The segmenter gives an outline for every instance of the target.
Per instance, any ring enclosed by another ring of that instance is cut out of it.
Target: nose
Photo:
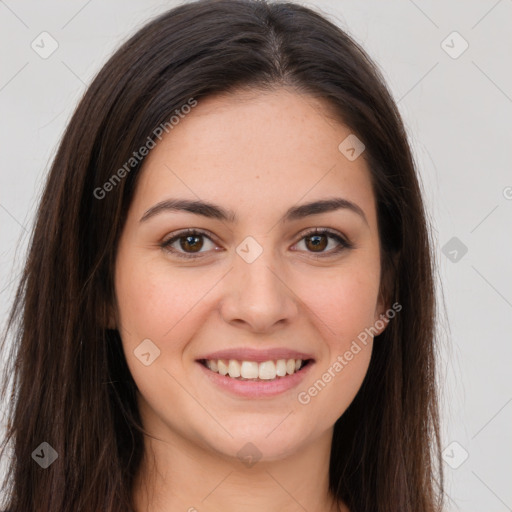
[[[249,263],[236,254],[234,260],[234,268],[228,274],[224,284],[224,292],[220,309],[222,318],[228,323],[249,329],[253,332],[267,333],[291,323],[298,316],[298,296],[287,279],[286,273],[272,257],[270,250],[266,250],[254,261]]]

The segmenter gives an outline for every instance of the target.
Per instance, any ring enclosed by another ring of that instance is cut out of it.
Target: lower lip
[[[267,381],[253,381],[249,380],[245,381],[238,380],[212,371],[199,362],[197,363],[206,375],[215,385],[228,392],[239,397],[254,398],[263,398],[275,396],[290,390],[299,385],[309,372],[314,364],[311,360],[304,368],[293,374]]]

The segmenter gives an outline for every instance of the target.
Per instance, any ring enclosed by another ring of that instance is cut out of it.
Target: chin
[[[305,435],[301,437],[299,433],[291,432],[289,428],[278,432],[279,427],[273,433],[271,429],[267,430],[263,430],[256,425],[252,428],[248,428],[246,424],[240,432],[235,429],[230,430],[233,438],[225,436],[220,439],[210,440],[209,444],[215,451],[221,454],[225,457],[235,458],[250,467],[252,461],[268,462],[272,461],[283,460],[292,456],[300,451],[305,441]]]

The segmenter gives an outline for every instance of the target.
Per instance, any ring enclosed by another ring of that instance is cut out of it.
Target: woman
[[[202,1],[176,7],[146,25],[118,50],[93,81],[69,123],[53,163],[37,215],[29,255],[8,326],[16,335],[11,358],[14,392],[5,446],[11,441],[14,455],[6,484],[9,511],[147,511],[290,510],[372,512],[441,510],[443,485],[434,353],[435,312],[432,256],[425,213],[412,156],[400,116],[375,65],[349,36],[314,11],[296,4],[241,0]]]

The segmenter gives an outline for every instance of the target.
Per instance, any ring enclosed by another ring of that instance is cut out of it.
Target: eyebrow
[[[209,218],[216,219],[232,223],[239,222],[235,212],[212,203],[198,200],[179,199],[170,198],[156,204],[150,208],[144,213],[139,222],[144,222],[158,214],[167,211],[183,211]],[[335,211],[341,209],[345,209],[353,212],[360,216],[368,226],[368,222],[364,212],[357,204],[343,198],[326,198],[328,199],[319,200],[291,207],[287,210],[281,222],[283,223],[301,219],[310,216]]]

